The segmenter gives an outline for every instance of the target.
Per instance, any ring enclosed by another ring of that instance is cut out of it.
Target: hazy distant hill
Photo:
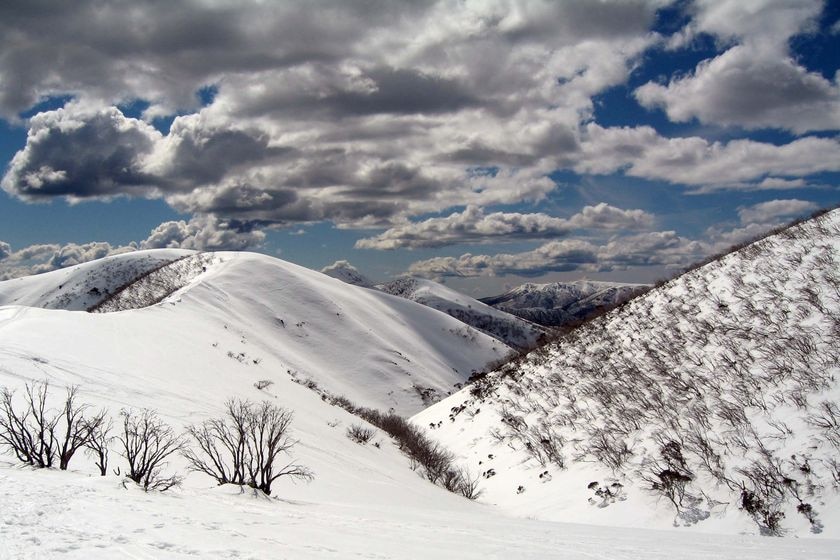
[[[417,302],[445,313],[501,341],[507,345],[519,349],[532,349],[548,335],[548,330],[539,325],[492,307],[441,284],[427,279],[413,278],[400,278],[391,282],[376,286],[381,291]]]
[[[585,318],[603,307],[612,307],[628,299],[647,287],[640,284],[626,284],[581,280],[568,283],[561,282],[542,284],[526,283],[498,296],[486,297],[479,300],[486,304],[533,322],[543,325],[556,327],[565,326]]]

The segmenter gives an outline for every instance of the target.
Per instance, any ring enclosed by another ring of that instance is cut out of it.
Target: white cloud
[[[8,243],[0,240],[0,280],[41,273],[76,265],[108,256],[142,249],[165,248],[178,248],[200,250],[246,250],[258,248],[266,238],[264,232],[249,227],[237,228],[240,224],[221,221],[211,216],[197,216],[188,221],[173,221],[162,223],[151,231],[149,237],[138,243],[133,242],[123,246],[114,246],[107,242],[93,242],[81,244],[38,244],[25,247],[15,251]]]
[[[671,121],[688,122],[695,118],[704,123],[741,126],[747,128],[783,128],[799,134],[815,130],[831,130],[840,128],[840,85],[826,79],[818,73],[810,72],[789,57],[772,52],[761,52],[750,46],[736,46],[717,57],[700,63],[691,75],[672,80],[666,85],[649,82],[635,90],[635,97],[646,109],[663,108]]]
[[[0,241],[0,261],[4,260],[12,254],[11,246],[7,242]]]
[[[664,0],[602,0],[595,11],[587,0],[540,1],[386,3],[350,1],[304,8],[295,2],[137,6],[130,11],[131,25],[116,25],[126,17],[124,11],[92,3],[46,11],[21,7],[0,20],[12,42],[0,62],[0,108],[9,118],[46,96],[67,92],[81,99],[62,110],[36,114],[28,143],[2,181],[7,192],[30,199],[65,197],[75,200],[123,195],[161,196],[181,211],[217,215],[222,219],[278,224],[330,220],[342,227],[393,225],[421,213],[440,212],[455,206],[506,204],[540,200],[557,187],[549,177],[559,157],[577,151],[577,124],[593,114],[592,96],[623,82],[646,49],[660,40],[650,29]],[[198,110],[194,91],[212,84],[216,90],[212,103],[195,113],[177,117],[164,138],[142,122],[127,117],[113,105],[141,100],[151,102],[146,117]],[[474,174],[474,167],[495,167],[494,175]],[[34,48],[49,31],[50,49]],[[79,153],[78,161],[61,155]],[[196,33],[176,33],[187,26]]]
[[[12,194],[27,200],[41,200],[62,196],[74,201],[90,198],[108,198],[119,195],[148,196],[155,192],[157,179],[144,170],[142,162],[161,138],[161,134],[150,125],[140,120],[125,117],[117,108],[96,106],[72,101],[63,108],[39,113],[30,120],[26,146],[14,156],[2,181],[2,188]]]
[[[465,254],[458,257],[438,257],[411,263],[408,274],[435,278],[454,277],[503,276],[507,275],[538,276],[551,272],[577,271],[590,273],[624,269],[631,266],[661,266],[678,267],[687,265],[708,253],[709,247],[705,244],[683,238],[672,231],[663,231],[616,237],[601,245],[590,242],[574,239],[568,239],[548,242],[531,251],[509,254],[481,255]]]
[[[804,215],[819,209],[815,203],[808,201],[796,199],[776,199],[737,209],[740,220],[744,224],[749,224],[753,223],[762,224],[776,224],[782,218],[791,218]]]
[[[753,190],[787,188],[801,184],[779,182],[827,171],[840,171],[840,141],[835,138],[805,137],[780,145],[743,139],[726,142],[712,142],[700,137],[664,138],[651,127],[615,127],[605,128],[593,123],[586,126],[581,156],[569,162],[578,173],[607,174],[620,171],[632,176],[700,187],[706,190],[724,189]]]
[[[376,236],[358,240],[354,246],[359,249],[372,249],[387,250],[401,248],[426,248],[471,243],[507,242],[528,239],[546,239],[566,236],[578,229],[616,230],[621,229],[637,229],[650,226],[653,222],[653,216],[640,210],[624,210],[601,203],[594,206],[584,207],[581,212],[568,219],[553,217],[543,213],[509,213],[497,212],[486,214],[480,207],[470,206],[462,212],[439,218],[432,218],[419,222],[396,226]]]
[[[141,249],[166,248],[176,248],[200,250],[247,250],[257,248],[264,242],[265,232],[248,227],[237,228],[237,224],[221,221],[213,216],[195,216],[187,222],[182,220],[165,222],[153,229],[149,236],[139,244]]]
[[[688,8],[693,17],[684,29],[669,40],[669,48],[683,48],[701,33],[711,34],[721,43],[732,47],[718,56],[701,62],[690,75],[673,78],[666,84],[649,82],[635,90],[635,97],[645,108],[663,108],[671,121],[688,122],[695,118],[704,123],[749,128],[781,128],[800,134],[811,130],[830,130],[840,127],[840,85],[800,65],[789,52],[789,40],[796,34],[815,30],[824,3],[819,0],[804,0],[797,2],[782,0],[698,0]]]
[[[28,246],[16,251],[12,251],[8,243],[0,241],[0,281],[33,274],[37,274],[71,266],[112,255],[137,250],[135,245],[115,247],[106,242],[93,242],[81,244],[70,243],[65,245],[51,244],[41,244]],[[2,258],[4,247],[6,251],[6,257]]]

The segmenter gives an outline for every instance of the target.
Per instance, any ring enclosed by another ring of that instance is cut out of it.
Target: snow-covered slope
[[[400,278],[391,282],[376,286],[381,291],[411,300],[443,312],[502,341],[509,346],[520,349],[532,349],[547,336],[548,330],[540,326],[505,312],[501,311],[431,280],[416,278]]]
[[[565,283],[560,282],[543,284],[526,283],[500,295],[481,299],[483,303],[525,319],[542,325],[559,327],[569,325],[581,320],[602,308],[616,306],[647,287],[639,284],[626,284],[580,280],[575,282]]]
[[[365,287],[373,287],[373,283],[356,268],[346,260],[339,260],[329,266],[322,269],[322,273],[342,281],[348,284]]]
[[[713,557],[743,560],[833,558],[837,541],[778,541],[742,536],[706,536],[551,523],[511,517],[494,508],[453,495],[422,479],[383,433],[374,436],[379,446],[355,444],[344,435],[348,426],[362,421],[328,402],[285,372],[290,355],[331,367],[319,380],[325,385],[373,364],[400,335],[416,339],[417,371],[427,368],[425,353],[439,354],[443,351],[419,337],[435,340],[441,314],[408,301],[346,285],[298,267],[258,255],[223,253],[213,255],[215,263],[161,303],[146,308],[97,314],[14,306],[0,307],[0,384],[21,391],[25,382],[50,380],[50,406],[57,406],[66,385],[76,384],[83,402],[107,407],[116,421],[120,408],[153,408],[176,430],[221,414],[224,400],[233,397],[272,402],[293,411],[294,460],[316,473],[310,484],[276,483],[271,498],[220,486],[201,473],[189,473],[182,488],[163,493],[145,493],[118,475],[98,477],[89,457],[77,455],[67,472],[20,468],[11,454],[0,452],[0,559],[55,558],[423,558],[611,558],[629,560],[658,557],[697,560]],[[377,382],[359,375],[345,382],[359,384],[359,405]],[[185,472],[185,462],[175,455],[165,473]],[[125,460],[112,450],[110,471],[125,469]],[[457,351],[472,352],[462,338]],[[260,391],[255,382],[272,381]]]
[[[50,348],[49,337],[66,338],[58,332],[74,330],[73,354],[89,363],[102,362],[97,357],[105,340],[117,345],[126,337],[148,341],[154,340],[154,322],[184,321],[184,352],[196,351],[219,354],[238,367],[240,374],[256,378],[293,377],[301,381],[311,380],[334,394],[343,395],[363,405],[409,413],[417,412],[431,401],[444,396],[473,373],[507,354],[510,350],[496,340],[453,319],[418,304],[372,290],[351,286],[314,271],[270,257],[251,253],[206,253],[209,265],[162,305],[130,312],[122,312],[99,320],[53,313],[42,315],[30,308],[7,308],[17,319],[4,324],[3,340],[8,345],[39,332],[39,348]],[[99,272],[89,262],[82,273],[71,270],[67,277],[102,278],[111,267]],[[154,316],[147,332],[133,332],[144,324],[138,317]],[[183,360],[183,356],[165,355],[164,359]],[[38,321],[36,327],[28,324],[29,316]]]
[[[116,255],[70,267],[33,276],[28,276],[0,282],[0,305],[18,305],[51,309],[84,310],[98,303],[124,285],[156,268],[193,253],[193,251],[177,249],[156,249],[152,250],[137,251]]]
[[[692,531],[741,532],[793,535],[840,536],[840,382],[840,209],[754,243],[675,279],[570,333],[558,342],[537,350],[414,417],[432,436],[459,453],[466,468],[484,476],[484,500],[516,513],[543,519],[647,527],[692,526]]]

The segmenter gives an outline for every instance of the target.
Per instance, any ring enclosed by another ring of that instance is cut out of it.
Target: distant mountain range
[[[541,284],[526,283],[500,295],[479,299],[483,303],[532,322],[551,327],[563,327],[583,320],[597,311],[617,305],[645,290],[648,286],[641,284],[629,284],[580,280],[567,283],[562,282]]]

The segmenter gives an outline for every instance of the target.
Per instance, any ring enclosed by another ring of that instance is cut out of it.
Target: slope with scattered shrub
[[[0,305],[14,305],[78,311],[85,310],[99,303],[113,294],[121,287],[152,271],[183,257],[193,254],[193,251],[177,249],[155,249],[124,253],[50,272],[0,282]]]
[[[549,336],[549,330],[541,326],[506,312],[492,307],[440,284],[426,279],[412,278],[400,278],[391,282],[376,286],[381,291],[411,300],[445,313],[501,341],[509,346],[519,349],[532,349]]]
[[[549,519],[637,526],[692,526],[697,530],[788,535],[840,535],[840,384],[840,209],[769,236],[678,277],[492,374],[413,418],[430,435],[460,454],[465,468],[481,471],[486,499],[519,514]]]

